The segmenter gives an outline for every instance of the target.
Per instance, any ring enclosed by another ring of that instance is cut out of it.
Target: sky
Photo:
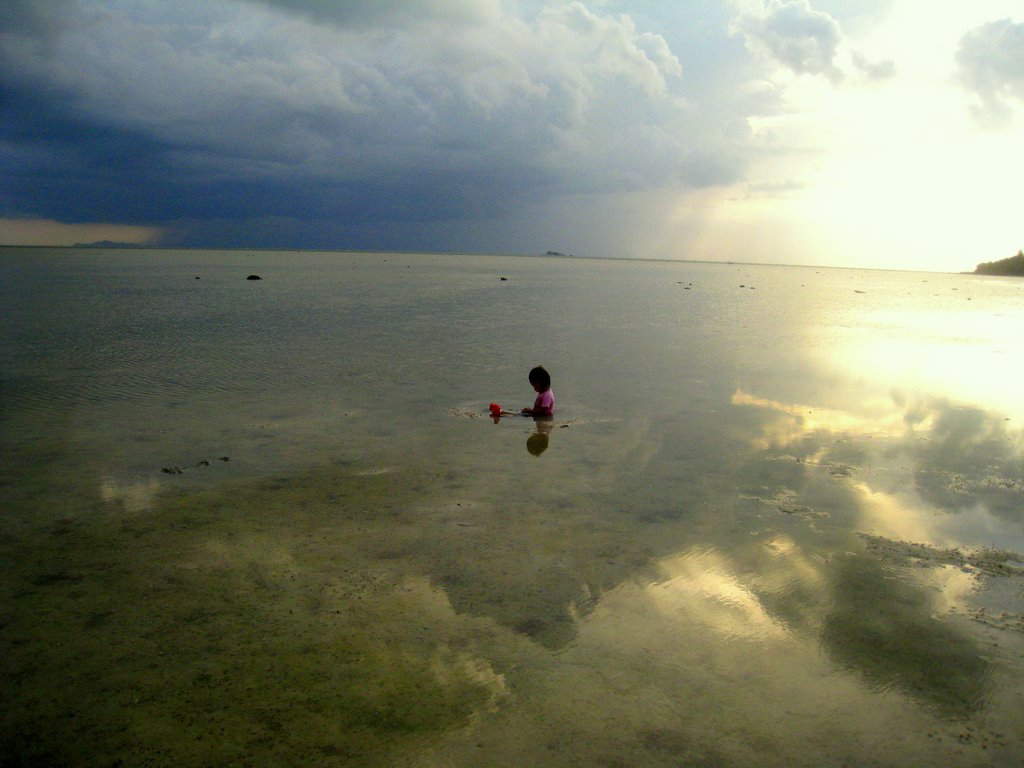
[[[954,271],[1014,255],[1024,244],[1024,15],[1019,0],[674,0],[133,0],[4,0],[0,5],[0,244],[61,245],[107,240],[170,247],[292,248],[507,253],[559,252],[592,257],[678,259]]]

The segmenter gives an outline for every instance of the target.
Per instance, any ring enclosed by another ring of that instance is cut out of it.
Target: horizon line
[[[589,256],[549,251],[544,253],[442,250],[357,249],[353,248],[323,248],[218,246],[214,247],[195,246],[144,245],[135,243],[55,245],[31,244],[24,245],[0,243],[0,249],[15,249],[100,251],[109,250],[140,251],[239,251],[295,253],[386,254],[396,254],[438,256],[464,256],[526,258],[572,259],[584,261],[611,261],[669,263],[713,264],[744,266],[783,267],[811,269],[835,269],[932,274],[969,275],[987,276],[975,271],[931,270],[894,267],[869,267],[844,265],[800,264],[781,262],[754,262],[729,259],[725,260],[619,256]]]

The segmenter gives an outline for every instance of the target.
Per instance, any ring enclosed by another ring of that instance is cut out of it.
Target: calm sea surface
[[[0,754],[5,765],[806,766],[1024,765],[1024,398],[1021,393],[1024,281],[977,276],[718,264],[361,253],[55,250],[0,248],[0,670]],[[489,402],[516,410],[533,402],[527,372],[539,362],[550,370],[558,407],[553,422],[486,416]]]

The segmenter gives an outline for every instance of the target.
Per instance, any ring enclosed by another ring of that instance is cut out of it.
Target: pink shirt
[[[553,414],[555,402],[554,394],[552,389],[548,387],[548,389],[538,394],[533,407],[536,410],[544,409],[549,413]]]

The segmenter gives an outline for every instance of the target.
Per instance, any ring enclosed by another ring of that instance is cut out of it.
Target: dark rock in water
[[[246,279],[249,280],[259,280],[263,279],[258,275],[253,274],[249,274]]]
[[[66,573],[68,572],[61,572],[38,574],[32,581],[33,586],[50,586],[60,584],[73,583],[77,583],[82,580],[82,576]]]
[[[223,456],[219,458],[220,461],[225,462],[229,461],[229,457],[227,456]]]
[[[194,464],[182,467],[182,466],[165,467],[160,470],[166,474],[178,475],[182,474],[186,471],[210,466],[210,462],[207,460],[201,460]],[[221,457],[220,461],[228,461],[228,457]]]

